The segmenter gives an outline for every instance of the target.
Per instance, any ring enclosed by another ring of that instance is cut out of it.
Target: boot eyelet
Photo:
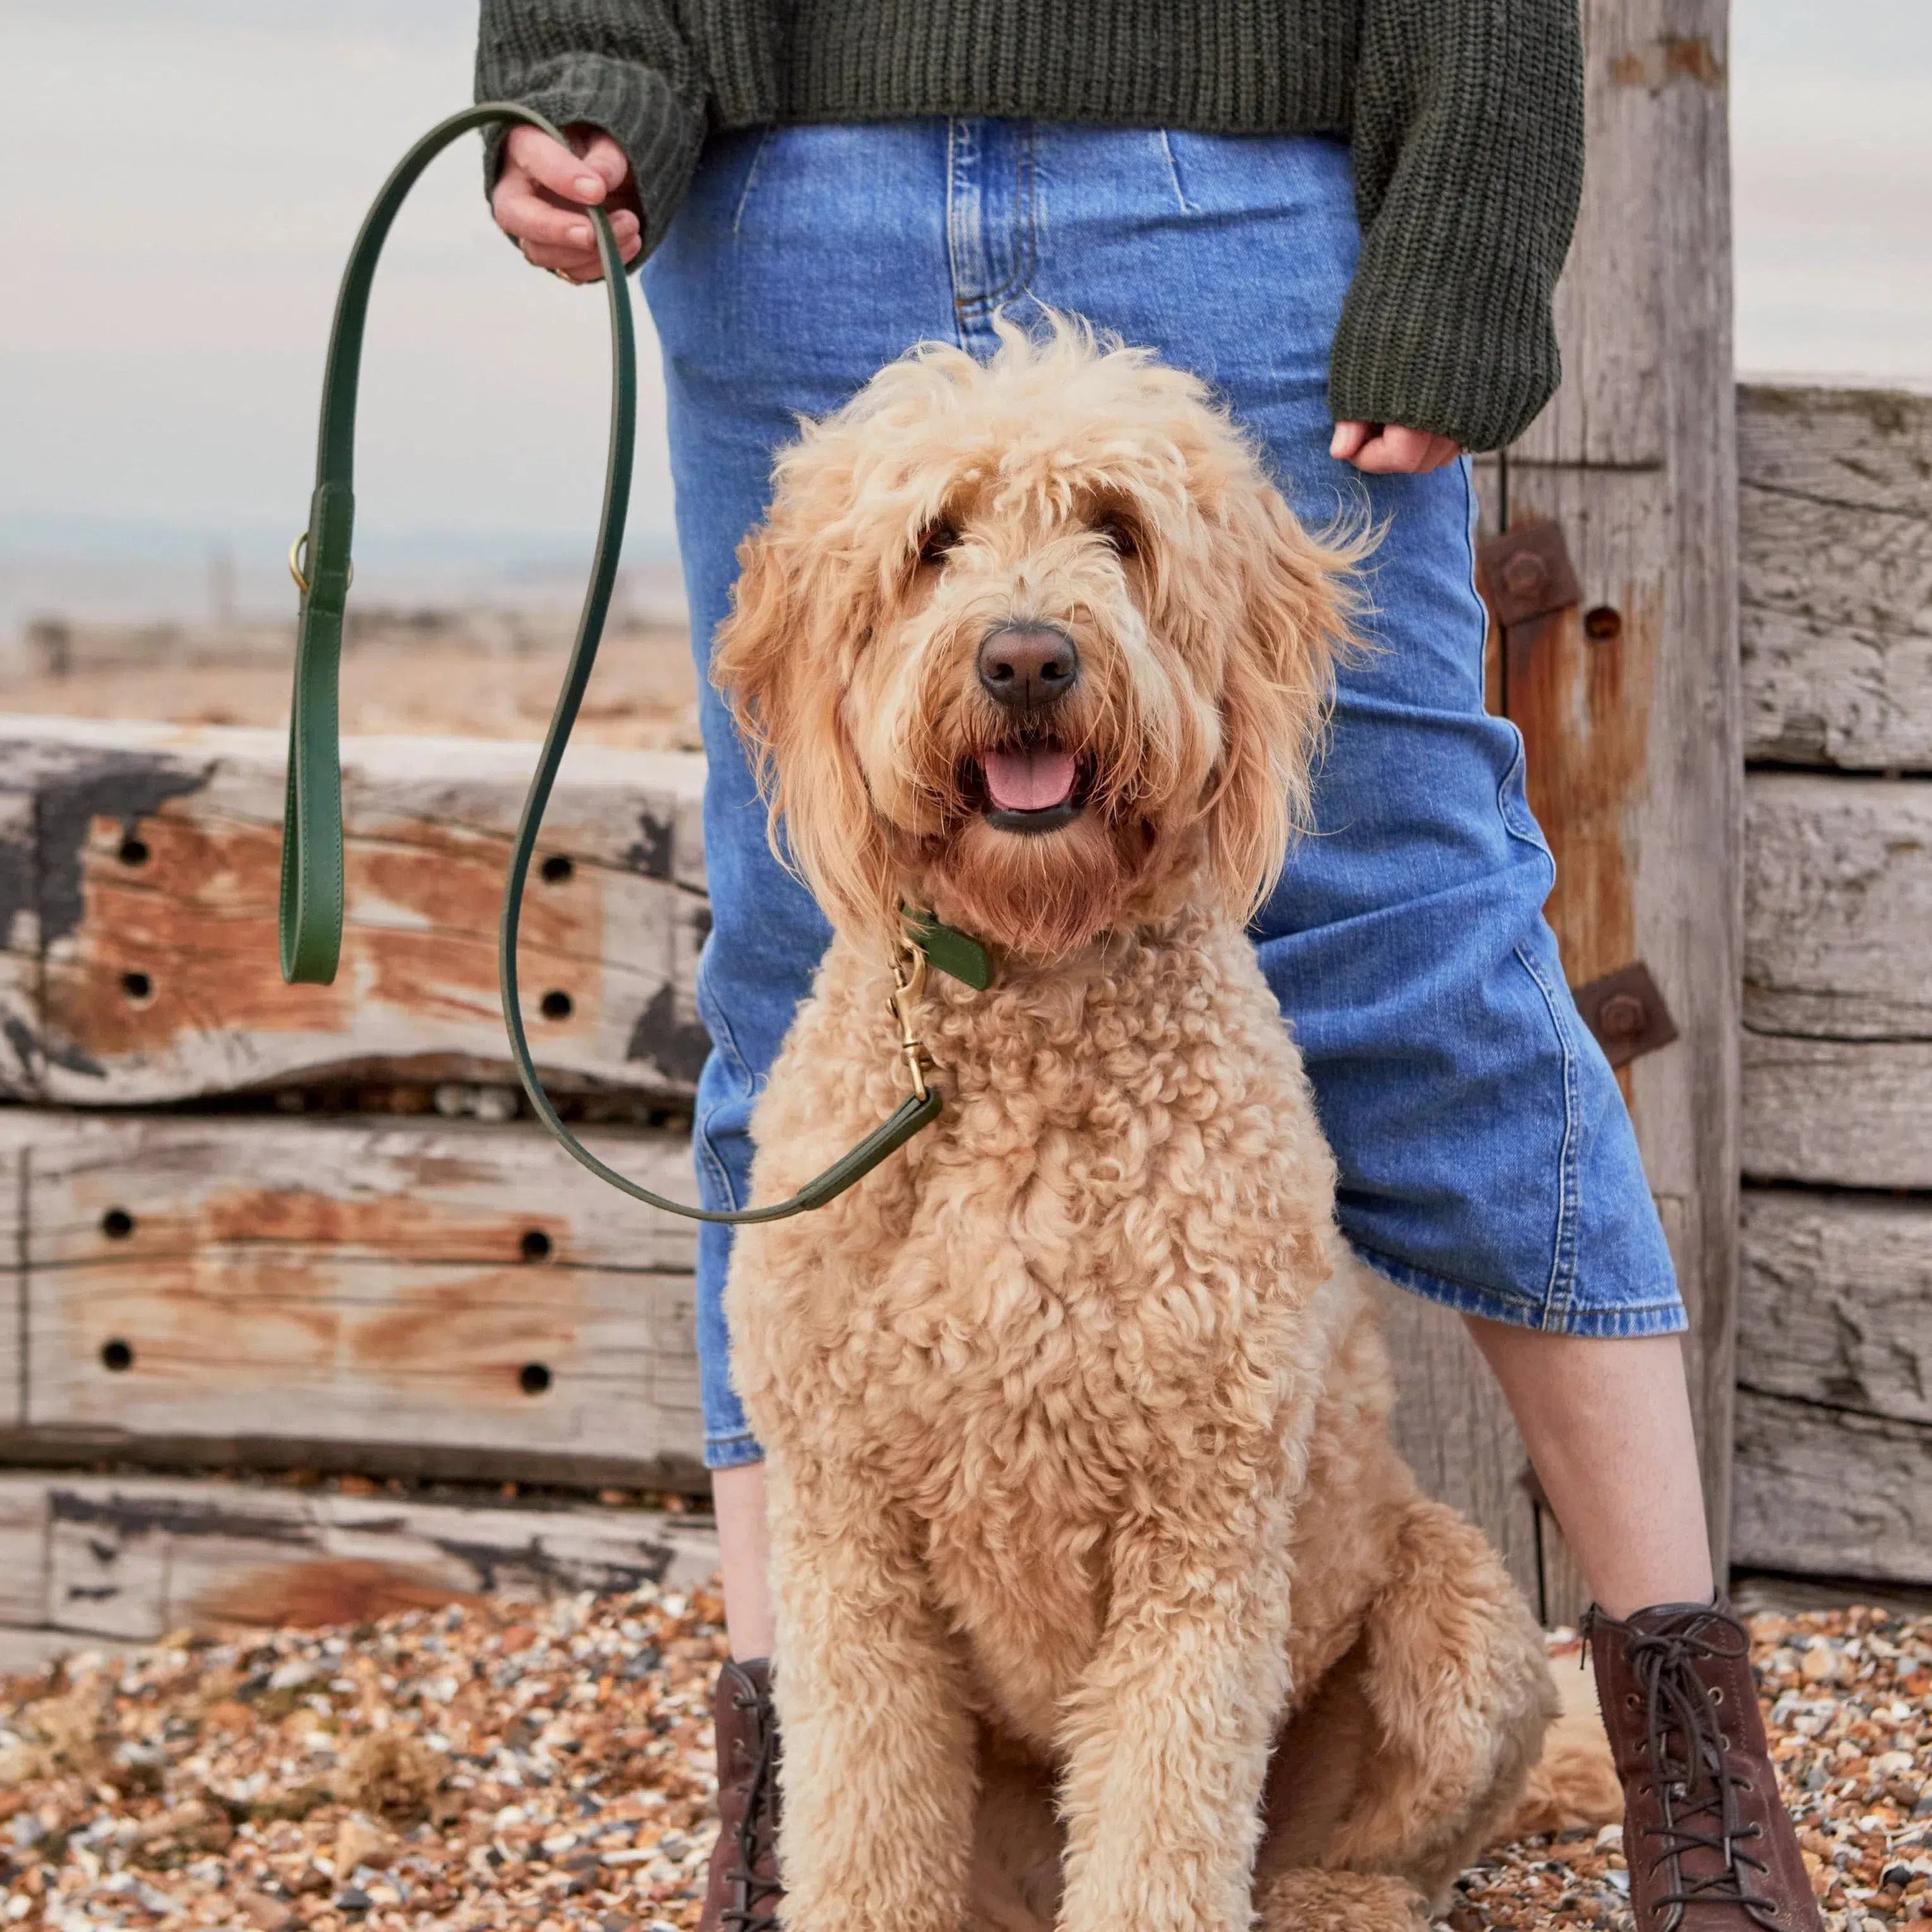
[[[1634,1692],[1629,1692],[1625,1694],[1624,1702],[1628,1708],[1636,1709],[1641,1707],[1642,1700],[1639,1694]]]
[[[1714,1686],[1710,1688],[1709,1696],[1713,1704],[1721,1705],[1724,1700],[1724,1692],[1722,1686]]]

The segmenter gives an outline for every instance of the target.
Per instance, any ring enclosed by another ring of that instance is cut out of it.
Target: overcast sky
[[[266,537],[300,524],[308,494],[318,371],[336,277],[362,209],[389,164],[428,122],[469,98],[473,0],[6,0],[0,7],[0,72],[7,76],[11,190],[0,212],[9,297],[0,307],[0,544],[17,572],[23,550],[158,544],[168,532],[230,534],[238,544],[244,586],[272,583]],[[1922,0],[1738,0],[1732,11],[1739,368],[1932,386],[1932,7]],[[447,156],[404,211],[375,294],[358,464],[362,531],[522,552],[587,548],[601,460],[604,367],[599,304],[523,267],[487,224],[472,147]],[[666,551],[672,533],[654,348],[640,302],[647,383],[632,548]]]

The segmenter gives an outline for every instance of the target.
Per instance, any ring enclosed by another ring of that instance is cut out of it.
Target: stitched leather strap
[[[340,286],[325,370],[316,476],[308,530],[292,710],[281,879],[280,932],[283,976],[289,982],[332,982],[338,964],[344,920],[343,847],[338,706],[340,650],[351,568],[354,430],[360,361],[369,296],[382,247],[398,211],[429,162],[469,130],[502,122],[530,124],[562,142],[562,134],[544,117],[516,104],[496,102],[469,108],[438,124],[410,149],[381,189],[354,244]],[[538,1118],[579,1163],[635,1200],[692,1220],[738,1224],[777,1220],[819,1207],[845,1190],[939,1114],[938,1092],[910,1098],[839,1160],[784,1202],[736,1211],[694,1208],[657,1195],[608,1166],[574,1136],[544,1091],[530,1051],[518,992],[517,948],[522,899],[541,825],[596,658],[616,577],[627,508],[634,444],[636,361],[628,288],[608,218],[602,207],[591,209],[610,312],[612,369],[608,450],[600,528],[577,636],[513,843],[500,931],[500,980],[512,1062]]]

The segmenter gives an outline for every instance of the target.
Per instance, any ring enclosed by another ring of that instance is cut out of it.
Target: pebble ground
[[[689,1932],[716,1823],[708,1693],[724,1645],[716,1598],[645,1593],[534,1606],[488,1601],[405,1612],[354,1628],[177,1638],[128,1655],[77,1654],[42,1676],[0,1681],[0,1929],[227,1928],[277,1932]],[[1754,1619],[1755,1651],[1778,1758],[1831,1932],[1869,1932],[1932,1920],[1932,1622],[1857,1610]],[[1462,1878],[1444,1922],[1450,1932],[1501,1928],[1628,1928],[1628,1875],[1615,1826],[1500,1847]]]

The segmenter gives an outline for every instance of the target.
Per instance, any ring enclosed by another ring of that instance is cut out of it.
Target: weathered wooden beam
[[[1932,1583],[1932,1427],[1919,1422],[1878,1418],[1777,1395],[1743,1390],[1737,1400],[1736,1496],[1732,1561],[1741,1565],[1789,1572]]]
[[[1932,398],[1888,392],[1747,386],[1738,392],[1740,598],[1748,755],[1756,760],[1862,770],[1932,771]]]
[[[1926,970],[1932,944],[1932,784],[1847,776],[1756,772],[1746,784],[1744,1023],[1757,1031],[1856,1040],[1932,1038],[1932,978]]]
[[[145,1441],[217,1462],[276,1441],[338,1467],[423,1468],[425,1451],[439,1451],[436,1473],[530,1476],[573,1468],[608,1479],[688,1483],[696,1472],[700,1439],[691,1327],[689,1227],[620,1200],[530,1125],[404,1126],[256,1116],[89,1115],[17,1108],[0,1113],[0,1140],[25,1164],[26,1231],[17,1282],[24,1309],[20,1440],[76,1456]],[[602,1136],[613,1160],[664,1192],[693,1193],[687,1143],[676,1133],[627,1132]]]
[[[1530,796],[1558,859],[1558,888],[1550,910],[1573,986],[1640,961],[1648,968],[1679,1030],[1677,1041],[1630,1064],[1625,1088],[1690,1313],[1690,1360],[1709,1518],[1720,1551],[1728,1528],[1736,1221],[1742,745],[1736,645],[1735,386],[1732,370],[1725,0],[1584,0],[1588,154],[1578,232],[1556,299],[1565,380],[1551,407],[1501,459],[1494,514],[1509,528],[1549,519],[1560,524],[1582,588],[1580,604],[1543,622],[1527,652],[1509,651],[1502,703],[1527,740]],[[1568,1615],[1581,1584],[1546,1554],[1546,1608]]]
[[[0,722],[0,1018],[6,1035],[0,1094],[62,1104],[126,1106],[307,1082],[376,1068],[422,1078],[506,1076],[494,939],[508,851],[533,754],[527,745],[476,740],[367,738],[344,746],[347,920],[342,968],[333,986],[285,987],[279,975],[275,933],[285,746],[276,734],[12,717]],[[680,1096],[690,1093],[706,1046],[691,994],[696,956],[708,927],[700,835],[701,760],[692,754],[584,750],[572,753],[525,904],[525,1018],[540,1064],[563,1084]]]
[[[0,1132],[0,1430],[17,1425],[24,1415],[26,1368],[25,1346],[26,1316],[23,1276],[20,1265],[24,1256],[26,1223],[26,1158],[22,1144]]]
[[[1743,1173],[1750,1179],[1872,1189],[1932,1190],[1932,1042],[1814,1040],[1752,1032],[1743,1034],[1742,1149]]]
[[[686,1589],[705,1582],[717,1565],[716,1538],[709,1523],[637,1509],[426,1502],[381,1492],[364,1497],[218,1480],[0,1474],[0,1658],[52,1653],[97,1639],[149,1642],[173,1630],[219,1622],[359,1622],[392,1609],[496,1589],[541,1597],[658,1583]]]
[[[1932,1198],[1888,1198],[1785,1189],[1745,1190],[1737,1374],[1742,1389],[1932,1426]]]

